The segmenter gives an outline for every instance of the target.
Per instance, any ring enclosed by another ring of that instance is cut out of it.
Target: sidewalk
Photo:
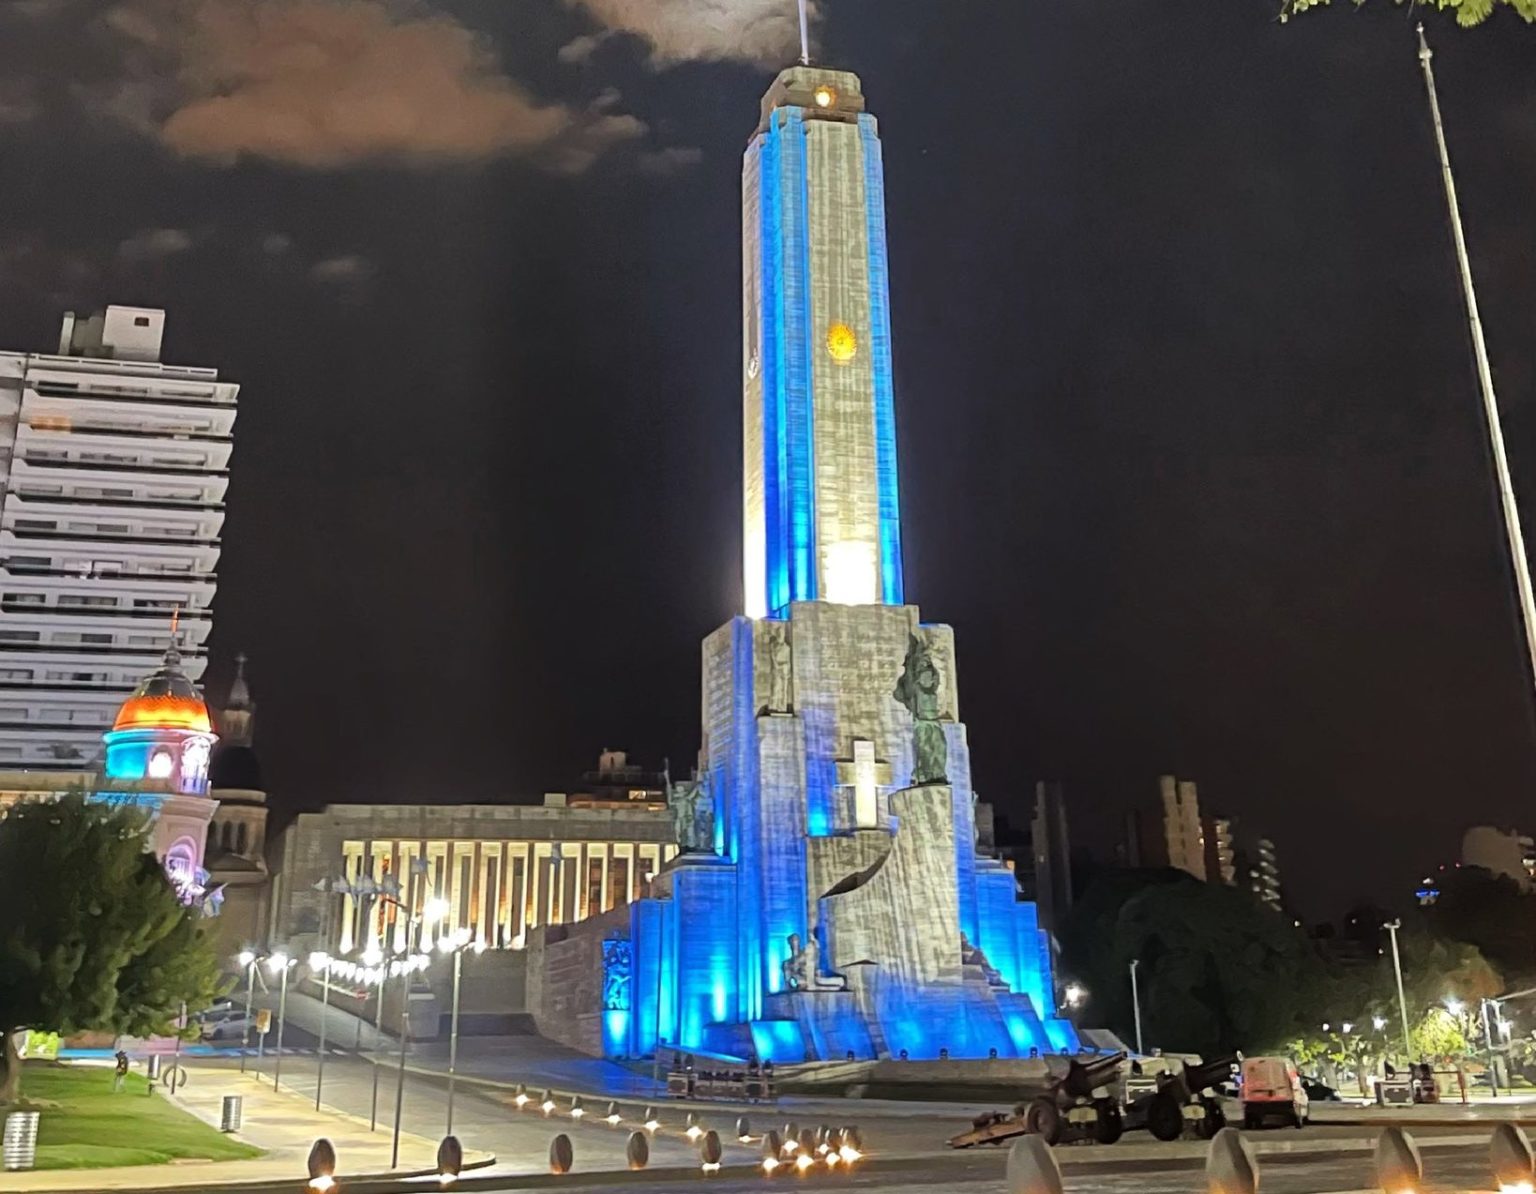
[[[316,1113],[312,1100],[284,1087],[274,1093],[270,1075],[263,1080],[231,1070],[191,1069],[189,1083],[173,1099],[180,1107],[217,1128],[224,1094],[244,1096],[243,1123],[235,1138],[265,1150],[265,1156],[247,1161],[207,1162],[190,1161],[167,1165],[3,1173],[5,1191],[56,1191],[89,1192],[115,1190],[196,1190],[236,1183],[292,1182],[297,1188],[307,1179],[307,1157],[316,1138],[328,1137],[337,1151],[337,1178],[390,1175],[392,1136],[388,1129],[370,1133],[366,1121],[328,1108]],[[396,1178],[435,1171],[438,1142],[403,1132],[400,1144],[400,1169],[392,1172]],[[465,1165],[485,1166],[495,1160],[490,1154],[466,1152]]]

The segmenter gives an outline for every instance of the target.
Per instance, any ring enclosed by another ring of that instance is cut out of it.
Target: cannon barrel
[[[1062,1093],[1073,1099],[1088,1098],[1096,1088],[1104,1086],[1114,1079],[1126,1057],[1123,1051],[1085,1063],[1073,1058],[1066,1073],[1057,1086]]]
[[[1233,1066],[1239,1061],[1236,1054],[1205,1061],[1197,1065],[1185,1064],[1183,1077],[1186,1089],[1192,1096],[1212,1086],[1230,1078]]]

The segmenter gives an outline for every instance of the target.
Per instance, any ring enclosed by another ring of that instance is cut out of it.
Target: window
[[[134,316],[134,327],[146,328],[150,326],[150,318],[147,316]]]
[[[5,593],[3,599],[6,604],[41,606],[46,604],[45,595],[40,593],[16,593]]]
[[[33,669],[10,669],[0,668],[0,682],[7,682],[30,681],[33,676]]]
[[[87,644],[106,645],[110,645],[113,641],[113,636],[109,633],[84,633],[80,635],[80,641]]]
[[[0,630],[0,641],[15,642],[40,642],[40,632],[33,630],[7,630]]]
[[[17,518],[14,525],[17,530],[39,531],[54,530],[57,526],[57,519]]]
[[[51,559],[44,557],[13,556],[9,561],[9,568],[14,571],[22,571],[40,569],[48,569],[51,565]]]
[[[117,599],[111,596],[64,594],[59,597],[58,605],[62,607],[116,607]]]

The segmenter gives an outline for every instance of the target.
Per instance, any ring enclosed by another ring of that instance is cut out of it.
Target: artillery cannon
[[[1125,1126],[1131,1130],[1144,1128],[1160,1141],[1173,1141],[1188,1133],[1199,1139],[1212,1139],[1226,1123],[1220,1098],[1210,1092],[1213,1087],[1230,1078],[1234,1065],[1241,1059],[1234,1055],[1194,1064],[1185,1063],[1181,1070],[1170,1071],[1157,1075],[1155,1089],[1129,1098],[1125,1111]]]
[[[1122,1066],[1127,1054],[1120,1052],[1085,1062],[1073,1058],[1065,1075],[1053,1080],[1045,1092],[1015,1106],[1012,1116],[996,1111],[976,1118],[971,1129],[948,1140],[952,1148],[966,1148],[984,1144],[998,1144],[1024,1134],[1038,1135],[1050,1145],[1085,1139],[1107,1144],[1116,1142],[1124,1131]]]

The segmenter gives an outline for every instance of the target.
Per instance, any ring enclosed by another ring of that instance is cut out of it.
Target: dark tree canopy
[[[1397,4],[1454,11],[1458,24],[1468,27],[1480,24],[1493,14],[1496,7],[1508,8],[1527,22],[1536,22],[1536,0],[1393,0]],[[1310,9],[1328,5],[1332,0],[1283,0],[1282,20]],[[1362,6],[1370,0],[1348,0],[1355,6]]]
[[[1536,893],[1525,891],[1514,880],[1479,867],[1448,868],[1438,883],[1438,895],[1434,903],[1423,909],[1422,918],[1428,930],[1436,937],[1473,944],[1506,978],[1523,986],[1526,979],[1536,978]]]
[[[157,859],[148,851],[142,814],[70,796],[56,802],[24,803],[13,808],[0,824],[0,1035],[5,1041],[5,1072],[0,1077],[0,1103],[16,1097],[20,1074],[15,1049],[16,1033],[29,1029],[71,1034],[90,1030],[141,1036],[171,1033],[184,1003],[195,1010],[206,1006],[222,989],[218,962],[202,928],[200,912],[182,905]]]
[[[1135,1037],[1129,974],[1131,960],[1137,960],[1145,1045],[1211,1057],[1238,1051],[1263,1052],[1296,1037],[1299,1024],[1298,988],[1311,986],[1320,964],[1308,941],[1292,921],[1265,906],[1246,890],[1198,881],[1177,871],[1129,871],[1100,878],[1076,907],[1062,934],[1064,972],[1086,984],[1092,997],[1090,1021],[1113,1028],[1127,1041]]]

